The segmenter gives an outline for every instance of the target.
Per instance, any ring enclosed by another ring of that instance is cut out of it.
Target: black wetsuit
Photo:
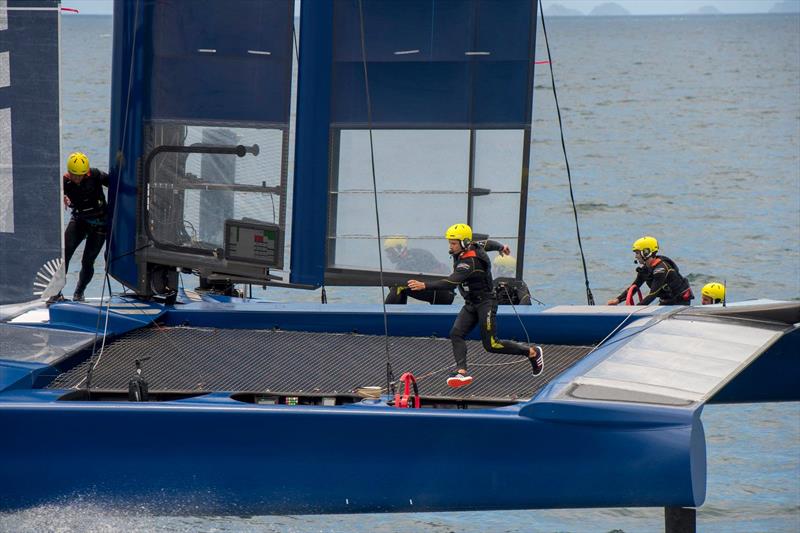
[[[531,297],[529,289],[527,285],[524,281],[509,277],[500,277],[493,280],[495,291],[499,305],[531,305]]]
[[[645,282],[651,291],[642,300],[639,305],[648,305],[659,297],[659,305],[689,305],[693,296],[688,280],[681,275],[677,266],[672,260],[665,256],[655,256],[648,259],[645,264],[637,268],[637,276],[632,284],[639,288]],[[630,285],[618,295],[618,300],[623,303],[626,299]]]
[[[109,179],[108,174],[92,167],[80,183],[73,183],[66,174],[64,178],[64,193],[70,201],[72,212],[72,217],[65,231],[65,272],[67,271],[70,259],[81,242],[85,239],[86,241],[81,263],[81,269],[78,282],[75,289],[75,298],[82,297],[84,290],[94,275],[94,262],[105,242],[106,234],[107,203],[103,190],[103,186],[108,187]]]
[[[496,339],[496,322],[497,300],[494,293],[491,272],[491,263],[485,251],[498,251],[502,249],[502,244],[489,240],[482,243],[474,243],[465,251],[454,257],[454,271],[448,278],[426,284],[426,288],[439,289],[457,286],[465,302],[450,332],[457,369],[467,370],[467,351],[465,336],[479,324],[482,342],[485,349],[490,352],[520,355],[529,355],[529,347],[512,341]]]
[[[436,259],[430,251],[423,249],[411,249],[407,248],[400,253],[389,254],[389,259],[393,261],[396,270],[408,272],[423,273],[443,273],[447,268]],[[389,291],[385,300],[385,304],[407,304],[408,297],[436,305],[451,305],[455,297],[454,288],[450,288],[437,290],[427,289],[420,291],[412,291],[404,286],[389,287]]]

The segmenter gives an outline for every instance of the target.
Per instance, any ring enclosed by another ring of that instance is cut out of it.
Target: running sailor
[[[466,224],[455,224],[446,231],[445,236],[449,243],[449,252],[453,259],[453,272],[445,279],[427,283],[412,279],[408,281],[408,287],[413,291],[444,289],[457,287],[465,302],[450,332],[456,365],[456,371],[447,379],[447,384],[452,387],[468,386],[473,380],[467,369],[467,349],[465,338],[479,323],[483,346],[488,352],[528,356],[534,376],[543,372],[544,364],[542,347],[535,345],[530,347],[513,341],[501,340],[496,339],[496,322],[497,300],[494,293],[491,272],[491,262],[486,251],[496,251],[503,255],[510,254],[509,246],[491,240],[472,242],[472,229]]]

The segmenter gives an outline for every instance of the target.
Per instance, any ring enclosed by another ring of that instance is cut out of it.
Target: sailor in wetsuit
[[[408,238],[402,236],[393,236],[384,240],[384,250],[388,259],[394,264],[396,270],[410,272],[439,274],[447,272],[447,267],[436,259],[430,251],[419,248],[408,248]],[[394,286],[389,288],[389,292],[385,300],[385,304],[397,304],[406,305],[409,297],[436,305],[451,305],[455,297],[455,288],[435,289],[428,289],[420,291],[411,291],[405,286]]]
[[[68,156],[67,165],[68,172],[63,176],[64,204],[72,210],[71,219],[65,231],[65,272],[67,271],[70,259],[81,242],[86,241],[82,258],[80,274],[73,296],[73,301],[84,301],[84,291],[94,275],[94,262],[105,242],[106,236],[106,227],[107,205],[103,187],[108,187],[109,175],[95,168],[90,168],[88,157],[84,153],[76,152]],[[55,299],[63,299],[60,294]]]
[[[496,275],[493,279],[494,289],[499,305],[531,305],[531,295],[528,286],[523,280],[515,278],[516,263],[516,259],[509,255],[497,255],[493,261],[493,267]]]
[[[454,269],[448,278],[429,283],[425,283],[417,280],[408,280],[408,286],[413,291],[457,287],[465,302],[450,332],[456,364],[456,371],[447,379],[447,384],[452,387],[459,387],[469,385],[473,379],[467,372],[467,349],[465,337],[479,323],[482,342],[485,349],[490,352],[528,356],[534,375],[540,375],[544,367],[543,353],[541,347],[535,345],[530,347],[511,341],[496,339],[496,321],[497,301],[493,290],[490,261],[486,251],[497,251],[504,255],[510,252],[509,247],[495,241],[472,242],[472,229],[467,224],[455,224],[448,229],[445,235],[449,242],[449,249],[453,259]]]
[[[637,269],[637,277],[631,285],[621,292],[619,296],[608,301],[606,305],[615,305],[627,300],[628,293],[633,287],[637,289],[645,282],[650,289],[649,294],[642,299],[639,305],[648,305],[658,297],[660,305],[689,305],[693,296],[688,280],[681,275],[677,266],[671,259],[665,256],[657,255],[658,249],[658,242],[654,237],[646,236],[635,241],[632,246],[636,262],[640,265]]]

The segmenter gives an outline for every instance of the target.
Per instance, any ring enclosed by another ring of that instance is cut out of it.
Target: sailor
[[[452,387],[468,386],[473,380],[467,369],[467,350],[465,336],[479,324],[483,346],[488,351],[496,353],[523,355],[527,356],[531,364],[534,376],[542,373],[544,367],[543,352],[540,346],[527,346],[515,342],[496,339],[496,319],[497,301],[493,289],[490,260],[486,252],[496,251],[503,255],[510,254],[509,246],[491,240],[472,242],[472,229],[466,224],[455,224],[446,231],[445,236],[449,243],[449,251],[453,259],[453,272],[445,279],[427,283],[412,279],[408,281],[408,287],[413,291],[457,287],[465,302],[450,332],[456,364],[456,371],[447,379],[447,384]]]
[[[103,188],[109,186],[109,178],[108,174],[90,166],[88,157],[80,152],[73,152],[67,159],[67,173],[63,175],[64,206],[71,208],[72,216],[64,234],[65,250],[65,272],[67,271],[70,260],[78,246],[85,240],[85,244],[79,277],[73,296],[73,301],[84,301],[84,291],[94,275],[94,262],[105,243],[106,235],[107,203]],[[55,298],[63,299],[60,294]]]
[[[531,305],[531,297],[529,289],[527,285],[523,280],[515,278],[516,263],[516,259],[509,255],[497,255],[493,260],[493,269],[497,276],[493,278],[494,289],[499,305]]]
[[[641,300],[640,305],[648,305],[658,297],[660,305],[689,305],[694,296],[691,290],[688,280],[681,275],[677,266],[670,258],[658,254],[659,249],[657,240],[650,236],[645,236],[633,242],[632,249],[635,255],[635,262],[639,264],[636,278],[631,285],[621,292],[619,296],[608,300],[607,305],[616,305],[623,301],[626,301],[629,291],[636,290],[645,282],[651,291]]]
[[[420,248],[409,248],[407,236],[392,236],[384,240],[384,249],[386,256],[395,266],[396,270],[409,272],[444,273],[448,270],[446,265],[437,260],[430,251]],[[437,305],[451,305],[455,297],[455,288],[435,289],[428,289],[420,291],[411,291],[405,286],[394,286],[389,288],[389,292],[385,300],[385,304],[406,304],[409,296],[415,299]]]
[[[726,289],[724,284],[717,282],[711,282],[704,286],[701,291],[701,301],[702,305],[717,304],[723,303],[725,300],[725,295]]]

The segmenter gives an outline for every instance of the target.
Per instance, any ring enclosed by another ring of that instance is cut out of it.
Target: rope
[[[529,344],[531,343],[529,334],[520,316],[517,311],[516,307],[513,303],[513,301],[508,290],[507,285],[504,285],[503,288],[510,304],[526,336],[527,343]]]
[[[588,305],[595,305],[594,298],[590,288],[586,263],[581,236],[571,177],[571,173],[567,155],[562,118],[557,96],[556,83],[555,84],[552,58],[546,29],[545,18],[542,7],[541,12],[542,26],[548,58],[549,68],[558,120],[562,149],[564,156],[569,186],[569,191],[574,217],[578,243],[580,252],[585,282],[587,301]]]
[[[117,219],[116,214],[119,195],[119,179],[125,163],[122,153],[127,133],[127,126],[130,109],[130,100],[132,89],[135,49],[140,7],[140,0],[136,0],[135,8],[134,29],[132,37],[129,74],[129,80],[126,97],[125,112],[121,141],[117,156],[119,167],[117,175],[117,189],[113,203],[111,229],[106,245],[107,253],[107,258],[104,271],[104,281],[101,292],[101,296],[94,336],[90,360],[95,362],[89,364],[86,380],[87,401],[91,396],[91,380],[92,374],[103,354],[107,335],[112,295],[109,273],[110,263],[117,258],[108,259]],[[102,342],[99,353],[96,353],[97,338],[102,311],[106,285],[108,285],[109,297],[106,306],[106,313],[102,337]],[[96,354],[98,359],[94,360]]]
[[[384,271],[382,257],[382,241],[379,212],[373,138],[371,97],[369,89],[368,70],[366,55],[365,30],[363,11],[363,0],[358,0],[359,11],[360,37],[367,109],[367,123],[369,134],[370,156],[377,235],[377,241],[379,265],[379,278],[381,290],[381,298],[383,315],[386,361],[386,389],[393,392],[394,386],[394,379],[389,348],[388,319],[385,300],[385,289],[383,277]]]

